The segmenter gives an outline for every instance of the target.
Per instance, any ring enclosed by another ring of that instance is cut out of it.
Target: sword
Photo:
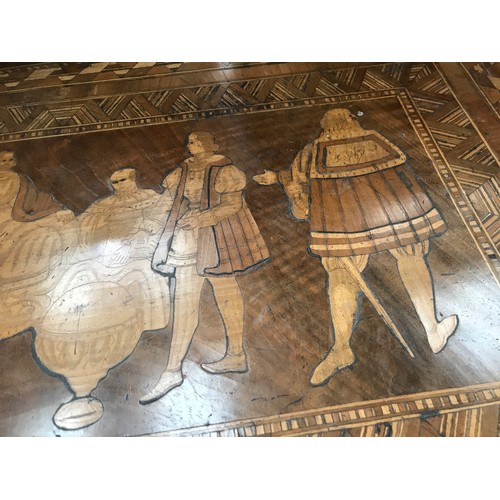
[[[379,315],[381,316],[388,327],[395,335],[405,348],[411,357],[415,358],[415,355],[407,344],[399,330],[391,319],[386,311],[375,295],[365,281],[360,272],[353,263],[350,258],[340,258],[339,260],[343,266],[350,274],[356,282],[362,291],[370,301]]]

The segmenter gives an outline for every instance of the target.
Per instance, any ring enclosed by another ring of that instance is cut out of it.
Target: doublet
[[[446,225],[441,215],[406,161],[406,156],[399,148],[375,131],[359,130],[350,137],[334,140],[321,138],[306,146],[296,157],[289,171],[280,172],[279,177],[290,199],[292,213],[298,218],[309,219],[311,234],[309,249],[312,254],[322,257],[343,257],[369,254],[426,241],[445,232]],[[302,210],[296,203],[302,201]]]
[[[224,276],[244,273],[267,262],[270,257],[269,251],[254,219],[243,197],[243,190],[246,184],[246,176],[225,157],[218,155],[213,157],[205,168],[200,201],[193,199],[193,192],[186,192],[189,164],[184,162],[170,174],[166,180],[167,187],[173,195],[173,207],[153,261],[153,268],[166,275],[173,274],[175,267],[196,264],[198,275],[203,276]],[[189,208],[199,208],[200,214],[212,218],[213,224],[198,228],[195,237],[195,253],[190,248],[183,263],[179,250],[181,246],[177,241],[186,231],[178,230],[176,223]],[[241,201],[240,208],[234,212],[224,215],[223,211],[218,212],[224,205],[224,195],[239,194]],[[168,257],[174,252],[174,259]]]

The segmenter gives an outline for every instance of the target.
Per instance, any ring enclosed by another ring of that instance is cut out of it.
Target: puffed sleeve
[[[201,227],[212,226],[238,212],[242,208],[243,190],[246,185],[246,177],[243,172],[233,165],[229,165],[221,168],[216,176],[214,187],[216,192],[220,194],[220,202],[215,206],[201,212],[198,217],[198,221]]]
[[[220,194],[223,194],[241,191],[245,188],[247,181],[244,173],[234,165],[227,165],[229,166],[222,167],[217,176],[215,183],[215,191]]]

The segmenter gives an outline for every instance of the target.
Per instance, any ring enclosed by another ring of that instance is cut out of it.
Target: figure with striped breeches
[[[308,221],[310,225],[310,238],[309,253],[320,258],[327,275],[327,290],[335,339],[327,355],[312,372],[310,381],[313,386],[325,384],[338,371],[355,366],[356,358],[351,347],[354,322],[358,307],[357,298],[362,290],[368,291],[361,275],[371,254],[388,251],[396,260],[398,271],[426,333],[432,352],[437,353],[442,350],[458,325],[457,315],[451,315],[438,322],[436,316],[432,277],[426,259],[429,248],[429,240],[446,232],[445,221],[407,162],[406,156],[398,147],[376,131],[364,129],[348,109],[336,108],[326,112],[321,121],[322,130],[319,136],[300,151],[289,168],[281,171],[266,171],[253,179],[261,185],[281,184],[289,200],[290,212],[295,219]],[[371,293],[372,302],[378,299]]]

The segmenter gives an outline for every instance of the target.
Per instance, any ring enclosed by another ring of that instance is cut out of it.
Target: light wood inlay
[[[48,63],[0,68],[0,192],[0,434],[10,436],[228,435],[233,436],[489,436],[497,433],[500,366],[498,328],[500,213],[494,111],[466,63]]]

